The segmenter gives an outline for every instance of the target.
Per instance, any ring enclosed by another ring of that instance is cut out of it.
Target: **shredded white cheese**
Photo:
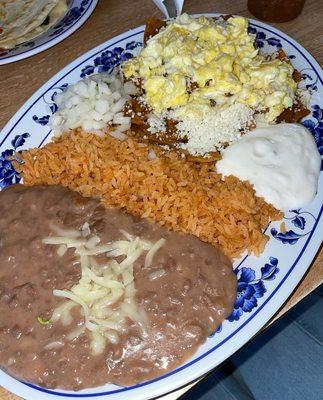
[[[151,267],[154,255],[165,244],[165,239],[162,238],[155,243],[147,241],[123,231],[124,239],[101,245],[99,236],[92,235],[88,224],[84,224],[80,232],[73,230],[65,230],[55,227],[51,227],[54,233],[70,234],[70,236],[50,236],[43,239],[43,243],[58,246],[58,255],[63,255],[68,248],[74,248],[81,267],[82,274],[78,283],[69,290],[54,289],[53,295],[69,299],[54,310],[51,321],[55,322],[61,320],[64,325],[68,325],[72,323],[71,309],[77,305],[81,306],[84,317],[84,326],[68,335],[68,340],[73,340],[81,334],[85,328],[91,332],[91,348],[94,355],[100,354],[104,349],[107,340],[113,343],[117,343],[119,339],[119,333],[126,330],[126,319],[129,318],[139,324],[144,332],[146,321],[145,311],[138,306],[135,300],[134,276],[133,272],[134,264],[143,252],[147,252],[145,259],[145,267]],[[94,256],[106,253],[107,261],[99,265]],[[124,256],[122,261],[118,262],[113,257]]]
[[[149,274],[149,279],[153,281],[154,280],[159,278],[163,276],[166,272],[164,269],[160,269],[158,270],[153,272]]]
[[[43,347],[47,350],[54,350],[59,348],[63,346],[65,344],[61,341],[53,341],[55,342],[51,342]]]
[[[154,244],[148,252],[146,256],[145,263],[145,268],[149,268],[151,266],[153,258],[157,251],[165,244],[166,240],[163,238],[161,238]]]

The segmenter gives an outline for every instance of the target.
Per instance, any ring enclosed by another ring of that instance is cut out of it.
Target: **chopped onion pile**
[[[58,254],[62,255],[70,248],[75,248],[75,253],[79,258],[82,274],[78,283],[69,290],[54,290],[53,295],[69,299],[54,310],[51,321],[55,322],[61,320],[62,324],[67,325],[72,323],[71,309],[77,305],[81,306],[84,317],[84,326],[69,334],[68,339],[73,340],[87,329],[91,332],[92,338],[91,342],[92,352],[95,355],[102,353],[107,340],[113,343],[119,343],[119,332],[126,332],[126,319],[129,318],[139,324],[144,332],[146,321],[146,312],[138,306],[135,300],[135,292],[133,268],[135,262],[143,253],[147,252],[144,265],[150,268],[154,255],[165,242],[163,238],[154,243],[149,242],[138,237],[134,237],[127,232],[122,231],[126,239],[105,244],[101,244],[100,237],[91,234],[89,226],[86,222],[81,231],[71,230],[65,230],[51,225],[52,230],[57,236],[50,236],[43,239],[43,243],[58,246]],[[95,256],[103,253],[107,254],[107,261],[103,264],[97,264]],[[117,262],[115,257],[124,256],[122,262]]]
[[[70,130],[82,127],[83,131],[101,133],[109,129],[115,137],[121,139],[125,138],[124,132],[130,128],[131,118],[124,116],[123,109],[124,105],[129,99],[131,94],[135,94],[137,90],[135,86],[132,82],[124,82],[122,76],[116,72],[111,73],[113,74],[104,73],[93,75],[68,86],[64,91],[55,95],[54,99],[59,109],[49,118],[49,125],[53,130],[55,135],[59,135]]]

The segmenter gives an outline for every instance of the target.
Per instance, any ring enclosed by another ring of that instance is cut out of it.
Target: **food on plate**
[[[53,130],[54,134],[58,136],[63,132],[67,132],[74,129],[79,128],[87,132],[95,132],[99,133],[105,130],[109,125],[111,134],[122,139],[126,138],[124,132],[130,129],[131,122],[131,118],[124,115],[123,110],[125,103],[132,98],[129,96],[136,94],[136,88],[134,84],[130,82],[124,82],[122,76],[116,71],[110,74],[106,73],[96,74],[77,82],[73,85],[68,86],[65,91],[58,93],[54,99],[59,109],[49,118],[49,125]]]
[[[93,75],[70,86],[55,97],[59,109],[50,117],[49,124],[57,135],[77,129],[102,135],[108,134],[121,140],[131,138],[159,146],[165,153],[173,151],[187,161],[205,163],[218,162],[217,171],[227,176],[231,174],[254,185],[257,194],[281,211],[305,204],[315,196],[317,186],[319,155],[306,129],[294,124],[295,135],[284,133],[291,130],[291,125],[284,123],[298,121],[308,113],[309,92],[302,87],[302,75],[295,69],[282,49],[273,55],[263,54],[254,46],[254,35],[248,33],[248,24],[246,18],[229,16],[215,19],[202,17],[194,19],[185,14],[172,21],[168,22],[151,19],[147,22],[144,38],[145,46],[137,56],[122,63],[111,75],[105,73]],[[303,176],[310,176],[306,193],[300,194],[296,187],[285,184],[286,166],[282,166],[286,157],[290,158],[301,150],[293,143],[296,136],[313,152],[312,166],[308,168],[309,155],[292,158],[297,161],[296,170]],[[249,156],[253,152],[252,139],[259,128],[278,138],[275,143],[267,143],[268,153],[257,161]],[[198,229],[188,230],[213,244],[214,236],[211,240]],[[235,169],[228,165],[228,155],[234,155]],[[251,172],[255,162],[265,166],[261,173],[258,168]],[[160,218],[150,215],[156,220],[165,222],[167,215]],[[237,253],[222,249],[229,257]],[[285,154],[282,160],[278,161],[277,152]],[[145,216],[153,213],[143,210],[141,214]],[[271,151],[274,156],[271,161],[267,160]],[[239,151],[244,145],[249,151]],[[293,153],[288,152],[289,146],[293,147]],[[215,243],[219,241],[216,234]],[[278,179],[271,179],[273,175]]]
[[[312,201],[317,191],[318,179],[321,166],[321,158],[312,135],[305,127],[299,124],[277,124],[256,128],[223,151],[222,158],[216,165],[217,172],[225,176],[234,175],[243,181],[247,180],[252,184],[257,195],[264,198],[278,209],[285,211],[292,209],[297,209]]]
[[[205,241],[217,246],[230,258],[238,257],[245,251],[260,255],[268,239],[262,232],[270,220],[279,220],[285,210],[310,201],[316,193],[318,170],[318,154],[309,132],[297,125],[288,125],[283,121],[294,121],[306,115],[310,92],[301,88],[302,76],[293,66],[281,48],[275,55],[262,54],[254,45],[255,36],[249,33],[247,19],[240,17],[204,18],[194,19],[185,14],[173,21],[160,23],[156,20],[149,20],[144,36],[145,46],[136,57],[125,61],[111,73],[93,74],[56,94],[57,111],[48,119],[57,139],[40,149],[32,149],[19,155],[23,163],[15,163],[27,185],[42,184],[61,184],[86,196],[100,196],[103,204],[124,207],[131,213],[161,223],[171,229],[193,234]],[[300,177],[309,177],[306,192],[298,194],[297,186],[286,185],[286,166],[282,166],[285,160],[300,152],[296,139],[301,141],[314,156],[311,162],[308,151],[292,158]],[[268,132],[268,138],[260,144],[252,138],[257,135],[257,129]],[[180,137],[179,129],[191,119],[190,132]],[[265,154],[257,155],[259,145]],[[230,157],[235,156],[233,169]],[[160,129],[161,121],[167,130]],[[253,170],[255,164],[263,166]],[[289,132],[293,127],[295,134]]]
[[[268,238],[261,233],[270,220],[280,220],[283,214],[255,194],[252,186],[231,176],[223,180],[213,164],[188,162],[174,152],[164,153],[157,147],[130,139],[121,141],[108,135],[101,137],[94,134],[85,134],[81,132],[74,132],[57,138],[52,142],[39,149],[31,149],[18,154],[23,163],[15,163],[16,169],[21,172],[26,185],[44,184],[49,185],[60,184],[87,196],[99,196],[104,204],[123,207],[130,213],[159,222],[174,230],[195,234],[202,240],[217,246],[229,257],[238,257],[245,251],[259,255],[263,250]]]
[[[66,0],[1,0],[0,21],[0,48],[5,49],[11,49],[21,43],[31,40],[45,32],[58,22],[65,14],[68,8]]]
[[[28,187],[16,185],[1,192],[0,247],[0,311],[2,316],[0,324],[0,367],[19,379],[46,387],[78,390],[111,382],[126,386],[161,375],[187,360],[230,313],[236,296],[236,277],[232,270],[231,262],[217,249],[191,236],[168,231],[143,219],[131,216],[115,208],[105,209],[97,199],[87,199],[60,186],[42,186]]]
[[[139,92],[128,105],[126,114],[132,117],[132,123],[135,136],[162,144],[171,145],[194,156],[207,156],[220,150],[239,139],[241,135],[254,127],[260,122],[274,123],[287,108],[291,110],[296,106],[308,113],[305,107],[301,106],[297,84],[299,80],[299,75],[282,51],[275,55],[262,54],[254,45],[255,35],[248,33],[248,20],[242,17],[217,18],[217,19],[202,17],[196,19],[184,14],[156,29],[151,26],[157,23],[151,22],[147,30],[155,34],[148,39],[138,56],[122,63],[121,68],[126,78],[134,82],[139,88]],[[284,120],[297,114],[290,111],[288,116],[285,112]]]
[[[248,33],[246,18],[234,17],[213,19],[203,17],[194,19],[185,14],[170,22],[148,19],[145,34],[145,46],[138,56],[121,63],[121,74],[118,68],[111,74],[104,73],[93,75],[76,83],[56,95],[58,110],[51,116],[49,123],[56,135],[78,128],[99,133],[106,131],[123,140],[127,136],[163,146],[164,150],[175,149],[189,161],[210,162],[220,159],[222,150],[261,122],[296,122],[309,113],[307,107],[309,93],[301,87],[301,74],[295,69],[282,49],[270,56],[262,54],[254,46],[255,36]]]
[[[282,50],[272,55],[264,54],[254,46],[255,36],[249,33],[247,19],[240,17],[204,18],[194,19],[185,14],[172,21],[149,20],[144,37],[145,46],[137,56],[124,62],[110,74],[105,73],[93,74],[53,95],[55,113],[48,120],[54,135],[52,141],[41,148],[30,149],[8,156],[26,186],[15,186],[1,192],[0,247],[0,312],[5,316],[0,323],[0,366],[16,377],[43,386],[77,390],[110,382],[126,386],[159,376],[185,362],[230,313],[236,296],[236,280],[230,260],[241,256],[244,252],[258,256],[262,253],[269,238],[264,233],[269,222],[280,220],[287,208],[298,208],[313,198],[317,188],[320,158],[313,139],[305,127],[295,123],[308,113],[309,91],[302,89],[302,77]]]

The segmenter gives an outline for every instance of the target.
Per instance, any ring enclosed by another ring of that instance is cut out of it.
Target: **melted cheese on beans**
[[[71,340],[83,333],[86,329],[91,333],[92,354],[97,355],[103,352],[107,340],[114,344],[119,342],[119,333],[127,331],[126,318],[133,320],[144,330],[146,321],[146,312],[138,306],[135,300],[135,289],[133,268],[135,263],[142,254],[146,251],[145,267],[149,268],[152,264],[154,255],[166,241],[162,238],[154,243],[147,241],[123,231],[124,239],[105,244],[100,244],[100,238],[95,235],[91,236],[88,224],[84,224],[82,232],[70,230],[66,230],[53,226],[52,229],[55,233],[64,236],[50,236],[43,239],[43,243],[50,245],[55,245],[59,246],[57,251],[60,256],[68,248],[73,248],[81,266],[81,277],[78,283],[69,290],[54,289],[53,294],[68,300],[54,310],[51,320],[54,323],[60,320],[64,326],[72,323],[71,309],[76,305],[80,306],[84,317],[84,324],[81,328],[71,332],[69,336]],[[107,254],[107,262],[99,265],[94,257],[101,254]],[[123,256],[123,261],[118,262],[115,258]]]

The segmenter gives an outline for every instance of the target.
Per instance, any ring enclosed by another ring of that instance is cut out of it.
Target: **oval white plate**
[[[112,385],[75,392],[69,392],[58,390],[48,390],[17,381],[0,370],[1,385],[27,400],[87,398],[88,399],[101,398],[117,400],[140,400],[149,399],[169,392],[194,380],[218,365],[236,351],[255,335],[275,313],[292,292],[310,265],[322,241],[323,224],[322,219],[323,177],[321,172],[318,193],[313,202],[303,209],[290,211],[285,215],[286,233],[280,232],[280,223],[271,223],[267,229],[270,240],[260,258],[250,256],[244,257],[233,264],[239,280],[238,295],[233,313],[191,359],[175,370],[159,378],[128,388],[123,388]],[[90,51],[73,62],[56,75],[34,94],[9,122],[1,134],[0,181],[1,188],[20,181],[20,177],[16,174],[7,158],[16,150],[42,145],[50,140],[51,133],[47,124],[49,116],[56,108],[53,98],[54,93],[62,90],[66,86],[93,72],[109,71],[120,62],[139,51],[143,36],[143,26],[115,37]],[[272,53],[281,46],[295,66],[304,76],[306,85],[313,91],[311,103],[312,115],[305,118],[305,124],[311,130],[322,154],[323,148],[323,116],[322,111],[323,95],[322,80],[323,76],[321,68],[311,55],[295,41],[281,32],[263,23],[251,21],[251,31],[257,34],[257,44]]]
[[[98,0],[69,0],[69,8],[65,16],[46,32],[30,41],[21,44],[10,50],[0,52],[0,65],[6,64],[21,60],[39,53],[57,44],[69,36],[79,28],[89,18],[97,4]]]

